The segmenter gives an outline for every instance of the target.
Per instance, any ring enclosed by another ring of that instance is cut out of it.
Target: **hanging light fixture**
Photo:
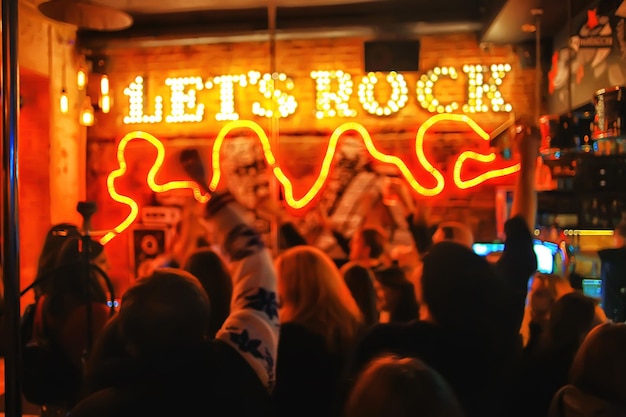
[[[87,0],[49,0],[38,5],[39,11],[45,16],[51,19],[61,22],[76,25],[79,29],[83,29],[99,31],[114,31],[126,29],[132,25],[133,21],[132,17],[124,11],[111,7],[91,2]]]
[[[95,114],[93,106],[92,106],[90,97],[86,96],[84,100],[80,115],[80,124],[84,126],[92,126],[95,121]]]
[[[101,95],[108,95],[109,93],[109,80],[107,75],[105,74],[104,73],[101,77],[100,84],[100,91]]]
[[[110,95],[102,95],[99,100],[99,106],[101,112],[106,114],[110,112],[111,106],[111,99]]]
[[[92,57],[91,60],[93,62],[92,69],[92,73],[100,75],[100,92],[98,100],[98,110],[104,113],[109,113],[111,108],[112,101],[110,93],[110,85],[108,75],[106,74],[107,68],[107,62],[105,57]]]
[[[87,73],[85,68],[81,65],[78,70],[77,73],[77,78],[76,80],[78,89],[82,91],[86,87],[87,83]]]
[[[104,113],[109,113],[111,105],[109,82],[108,76],[106,74],[102,74],[100,82],[100,91],[99,106],[100,110]]]
[[[67,114],[69,110],[69,99],[66,86],[67,74],[66,62],[66,58],[65,49],[62,52],[62,70],[61,68],[62,85],[59,98],[59,109],[62,114]]]
[[[69,100],[67,92],[67,90],[63,87],[61,91],[59,106],[60,110],[62,114],[67,114],[69,110]]]

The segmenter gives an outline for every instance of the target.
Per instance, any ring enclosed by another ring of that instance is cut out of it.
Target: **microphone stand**
[[[91,238],[90,234],[91,224],[91,218],[96,211],[96,204],[93,202],[88,202],[80,201],[77,206],[77,210],[83,218],[83,224],[81,238],[81,255],[83,274],[83,291],[86,314],[86,321],[87,325],[86,332],[86,348],[84,354],[85,358],[92,346],[93,342],[93,320],[92,301],[90,292],[91,270],[91,261],[90,257],[91,247]]]

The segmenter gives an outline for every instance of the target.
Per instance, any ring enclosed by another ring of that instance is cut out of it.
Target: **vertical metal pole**
[[[567,64],[567,85],[568,115],[572,110],[572,68],[573,52],[569,46],[569,41],[572,34],[572,1],[568,0],[567,5],[567,43],[568,47]]]
[[[536,49],[535,53],[536,59],[535,78],[536,76],[535,85],[535,123],[539,123],[539,119],[541,115],[541,95],[543,80],[542,66],[541,29],[541,17],[543,13],[543,9],[534,9],[530,12],[535,16],[535,45]]]
[[[279,160],[279,141],[278,137],[279,125],[279,116],[277,103],[277,99],[274,94],[275,84],[277,82],[276,63],[276,41],[275,37],[276,23],[276,4],[275,0],[269,0],[268,7],[269,52],[270,57],[270,72],[272,77],[271,90],[272,116],[270,120],[270,138],[271,148],[277,160]],[[278,254],[280,241],[279,236],[280,220],[277,213],[271,221],[271,240],[274,250],[274,254]],[[279,204],[279,187],[277,178],[273,174],[270,183],[270,198],[275,199],[276,203]]]
[[[18,0],[2,0],[2,104],[3,108],[2,143],[3,204],[2,209],[2,258],[5,305],[6,340],[5,371],[5,416],[10,417],[18,417],[22,415],[21,402],[21,380],[19,370],[21,359],[20,308],[20,296],[18,196],[18,154],[19,88],[18,55]]]

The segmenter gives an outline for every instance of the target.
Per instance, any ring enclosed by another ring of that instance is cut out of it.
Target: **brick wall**
[[[348,104],[359,112],[356,118],[315,119],[315,84],[311,77],[312,70],[340,70],[352,74],[356,89],[364,70],[363,38],[279,41],[276,46],[275,69],[290,76],[296,86],[292,92],[300,104],[295,114],[279,121],[279,141],[281,145],[281,156],[288,154],[283,164],[287,172],[305,182],[319,171],[319,156],[325,149],[331,131],[345,121],[357,121],[367,127],[380,150],[411,158],[417,129],[432,114],[421,108],[416,98],[415,86],[421,75],[436,66],[453,66],[462,74],[463,64],[489,64],[509,63],[512,67],[500,89],[507,102],[511,103],[516,114],[534,114],[534,70],[522,68],[512,46],[493,46],[487,49],[481,48],[474,34],[421,37],[420,72],[404,74],[409,87],[409,100],[405,108],[390,117],[377,117],[369,115],[361,108],[355,90]],[[197,123],[122,124],[123,117],[128,114],[129,104],[124,89],[139,75],[145,78],[145,98],[151,103],[155,95],[162,95],[168,107],[169,90],[164,83],[167,77],[200,76],[206,81],[220,75],[246,74],[250,70],[270,72],[269,46],[267,42],[243,42],[237,43],[139,48],[131,44],[126,48],[94,51],[94,55],[105,57],[106,69],[112,90],[113,108],[109,114],[97,113],[96,124],[88,131],[87,196],[98,202],[99,210],[94,219],[97,229],[111,228],[128,215],[128,208],[112,202],[106,191],[106,176],[117,167],[115,158],[116,144],[126,134],[135,130],[145,130],[168,143],[173,147],[182,140],[207,149],[224,124],[214,119],[219,109],[219,92],[217,87],[198,91],[198,101],[206,105],[204,121]],[[479,240],[493,238],[495,229],[493,193],[496,181],[468,192],[448,192],[434,204],[434,219],[445,218],[462,219],[473,226]],[[107,252],[112,255],[114,279],[123,287],[130,278],[130,233],[123,233],[107,245]],[[154,197],[145,184],[145,176],[154,156],[138,150],[134,168],[129,165],[129,185],[134,197],[142,204],[154,203]],[[241,118],[256,121],[269,133],[270,121],[251,114],[252,102],[259,100],[260,94],[250,86],[235,89],[236,108]],[[444,123],[430,133],[430,140],[454,149],[464,146],[468,128]],[[443,81],[436,91],[439,100],[465,102],[467,94],[465,84]],[[475,115],[475,120],[489,132],[509,118],[508,114],[490,112]],[[92,96],[97,97],[96,76],[92,75],[90,89]],[[318,137],[319,141],[298,140],[299,135]],[[510,177],[499,184],[510,185],[514,177]],[[149,103],[145,111],[151,113],[154,107]],[[185,175],[178,169],[172,168],[176,175]]]
[[[114,49],[94,52],[94,56],[106,56],[106,69],[109,76],[114,102],[114,109],[109,115],[99,114],[97,124],[89,131],[90,138],[114,140],[123,132],[135,128],[147,128],[148,125],[122,125],[121,120],[128,110],[128,98],[123,91],[139,74],[145,78],[148,113],[153,109],[152,101],[157,94],[163,96],[167,107],[169,90],[164,84],[166,77],[199,76],[206,80],[216,76],[230,74],[245,74],[251,70],[269,72],[268,43],[245,43],[233,44],[188,45],[167,47]],[[415,89],[418,78],[425,72],[437,66],[454,66],[461,74],[463,64],[477,64],[510,63],[513,69],[506,77],[501,89],[503,95],[513,106],[517,114],[533,114],[534,92],[534,69],[521,69],[518,57],[511,46],[497,46],[481,50],[474,35],[462,34],[436,37],[422,37],[421,44],[419,73],[404,73],[409,89],[409,102],[399,113],[385,119],[368,116],[358,103],[356,90],[351,97],[350,106],[359,112],[358,121],[375,130],[396,130],[413,129],[431,115],[417,104]],[[344,120],[336,118],[320,120],[314,119],[315,86],[310,74],[312,70],[340,70],[352,74],[356,88],[363,74],[363,38],[300,40],[278,42],[276,49],[276,69],[292,78],[295,85],[293,93],[300,105],[296,114],[280,121],[281,132],[323,132],[334,128]],[[219,87],[215,87],[198,92],[198,100],[205,104],[205,119],[199,123],[160,124],[149,126],[151,132],[161,137],[198,137],[215,134],[223,124],[215,120],[215,115],[219,110]],[[252,102],[259,100],[260,95],[253,86],[235,88],[236,108],[241,117],[267,123],[264,119],[251,115]],[[441,101],[454,100],[464,103],[467,94],[463,80],[454,83],[443,80],[436,91]],[[488,127],[496,126],[507,117],[502,113],[477,115],[477,120]],[[97,82],[91,85],[97,89]]]

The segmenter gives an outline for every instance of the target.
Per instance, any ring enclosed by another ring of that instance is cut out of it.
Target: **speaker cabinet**
[[[416,40],[395,40],[393,41],[366,41],[364,44],[364,66],[365,72],[389,72],[393,71],[402,72],[415,72],[419,70],[419,61],[420,43]]]
[[[145,228],[137,228],[132,231],[132,256],[134,267],[135,276],[137,276],[142,265],[155,259],[166,252],[169,241],[170,228],[166,227],[147,227]]]

